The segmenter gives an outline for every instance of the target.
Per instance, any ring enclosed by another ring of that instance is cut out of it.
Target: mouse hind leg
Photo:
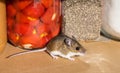
[[[58,59],[58,53],[55,51],[51,52],[49,52],[50,56],[52,56],[53,59]]]
[[[53,54],[49,54],[53,57],[51,58],[58,59],[58,56]]]

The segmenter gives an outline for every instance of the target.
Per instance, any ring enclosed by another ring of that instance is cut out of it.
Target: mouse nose
[[[82,48],[82,53],[85,53],[86,51],[86,49],[84,48]]]
[[[84,56],[86,51],[86,49],[82,48],[80,52],[80,56]]]

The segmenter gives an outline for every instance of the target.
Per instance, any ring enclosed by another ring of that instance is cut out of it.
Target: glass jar
[[[102,25],[102,31],[104,34],[105,35],[113,39],[120,40],[120,0],[103,0],[103,17],[104,23]]]
[[[18,46],[22,48],[30,49],[41,48],[45,46],[51,39],[59,34],[61,25],[61,1],[59,0],[7,0],[7,23],[8,29],[7,27],[8,34],[8,38],[11,43],[16,46]]]
[[[5,47],[7,42],[7,38],[6,25],[6,7],[5,0],[0,0],[0,54],[4,49]]]

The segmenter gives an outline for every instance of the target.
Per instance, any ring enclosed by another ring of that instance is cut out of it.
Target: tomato
[[[38,18],[43,15],[43,14],[45,10],[44,6],[39,2],[35,2],[37,3],[33,3],[29,5],[29,6],[24,9],[23,8],[23,13],[27,15],[28,16],[36,18]]]
[[[15,16],[17,12],[15,8],[14,8],[12,4],[7,4],[7,5],[6,9],[8,13],[7,14],[8,17],[14,17]]]
[[[41,0],[41,3],[47,8],[48,8],[53,5],[53,0]]]
[[[12,31],[9,31],[8,33],[8,37],[10,41],[11,42],[13,43],[11,44],[17,45],[20,38],[20,36],[16,33]]]
[[[13,3],[14,7],[18,10],[21,10],[25,8],[32,3],[32,0],[15,0]]]
[[[60,0],[55,0],[53,7],[54,6],[58,8],[62,7],[61,6],[61,4]]]
[[[7,29],[9,30],[13,30],[13,27],[14,23],[15,23],[13,18],[11,17],[7,17],[7,27],[8,25]]]
[[[33,28],[30,24],[18,23],[16,24],[15,24],[13,29],[15,33],[19,34],[20,35],[24,35],[33,33],[34,30],[34,26]]]
[[[54,37],[58,35],[60,31],[60,26],[61,28],[60,23],[53,23],[49,25],[49,27],[52,37]]]
[[[38,34],[47,33],[48,31],[47,24],[45,24],[41,22],[36,26],[36,29],[38,33]]]
[[[56,7],[50,7],[50,9],[49,7],[45,13],[41,18],[42,21],[47,24],[50,24],[54,22],[58,22],[59,16],[60,16],[59,12],[60,11],[54,8]]]
[[[29,36],[22,36],[19,42],[19,45],[23,46],[25,48],[31,48],[33,44],[34,46],[36,43],[37,41],[38,43],[38,36],[36,35],[29,35],[31,36],[27,35]]]
[[[27,18],[29,17],[20,12],[19,11],[16,15],[16,22],[19,23],[27,23],[25,24],[29,23],[30,20]]]
[[[46,40],[38,36],[40,35],[37,34],[32,34],[25,36],[21,37],[20,41],[19,42],[20,45],[25,48],[39,48],[43,47],[46,43]]]

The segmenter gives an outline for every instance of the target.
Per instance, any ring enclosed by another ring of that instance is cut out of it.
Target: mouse
[[[58,57],[60,57],[68,59],[73,61],[76,60],[72,57],[77,56],[84,56],[84,55],[86,51],[86,49],[77,41],[75,37],[71,37],[73,38],[66,36],[68,35],[59,35],[50,40],[46,46],[47,47],[41,48],[43,49],[38,49],[26,51],[21,52],[10,55],[6,58],[9,58],[15,56],[16,56],[29,53],[38,52],[45,51],[51,56],[53,57],[51,58],[58,59]]]

